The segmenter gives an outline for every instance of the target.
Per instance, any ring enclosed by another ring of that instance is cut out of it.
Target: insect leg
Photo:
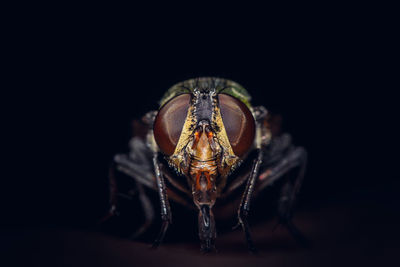
[[[262,122],[267,116],[268,112],[263,106],[259,106],[254,108],[254,112],[256,123],[256,136],[257,158],[253,162],[253,166],[247,181],[246,188],[242,196],[240,204],[238,211],[238,224],[233,228],[235,228],[241,225],[243,230],[244,230],[247,244],[248,247],[251,252],[255,252],[256,250],[253,243],[250,232],[247,218],[250,208],[250,203],[251,199],[257,179],[260,167],[263,160],[263,148],[268,142],[269,138],[262,138],[268,136],[263,130]],[[234,189],[237,186],[241,184],[239,183],[230,189],[229,191]]]
[[[283,187],[281,192],[281,196],[278,203],[278,210],[279,224],[283,225],[297,242],[304,247],[308,247],[311,245],[311,241],[306,238],[296,226],[293,222],[292,218],[293,216],[293,207],[295,203],[295,199],[294,194],[296,185],[294,185],[290,182],[287,182]]]
[[[151,225],[154,219],[154,208],[144,189],[143,185],[137,182],[136,183],[139,195],[139,200],[141,204],[144,214],[145,219],[141,227],[131,235],[131,238],[134,239],[138,237],[142,234],[146,232]]]
[[[150,188],[155,189],[155,180],[153,172],[153,166],[151,158],[152,153],[146,146],[145,142],[141,138],[137,137],[133,137],[130,142],[131,149],[129,154],[118,154],[114,157],[114,161],[117,163],[116,168],[120,171],[133,178],[138,182]]]
[[[154,248],[158,247],[162,241],[164,237],[168,227],[172,222],[170,207],[167,194],[166,191],[165,182],[161,172],[160,165],[157,158],[158,154],[156,152],[153,157],[153,163],[156,176],[156,182],[159,195],[160,198],[161,210],[162,225],[159,233],[157,237],[152,246]]]
[[[106,221],[115,215],[119,214],[118,213],[116,208],[117,204],[117,192],[118,190],[116,185],[115,176],[114,170],[115,170],[114,164],[110,164],[112,165],[109,167],[108,184],[108,190],[109,188],[108,197],[109,207],[107,212],[99,221],[100,224]]]
[[[253,243],[250,232],[247,218],[250,208],[250,203],[252,195],[254,191],[254,187],[257,179],[259,170],[262,160],[263,153],[261,149],[259,149],[257,154],[257,158],[254,160],[251,172],[246,185],[246,188],[242,196],[241,202],[238,211],[238,224],[237,226],[241,225],[245,233],[246,240],[248,248],[251,252],[255,252],[256,250]]]
[[[280,224],[284,225],[289,232],[294,238],[297,242],[304,246],[309,246],[310,242],[297,228],[293,223],[292,219],[295,205],[298,193],[303,181],[307,158],[307,155],[305,150],[301,148],[297,149],[298,158],[298,162],[300,169],[295,179],[289,179],[284,185],[281,192],[281,196],[278,203],[278,212],[279,220]]]
[[[300,169],[295,182],[295,187],[294,196],[297,194],[301,186],[303,179],[306,165],[307,157],[307,153],[304,148],[300,147],[295,147],[297,148],[292,148],[285,152],[283,156],[279,156],[279,160],[270,166],[264,171],[259,175],[260,182],[260,186],[257,187],[257,194],[266,187],[272,184],[295,167],[300,167]]]
[[[298,173],[295,178],[289,177],[282,187],[281,194],[278,203],[278,210],[279,224],[283,225],[295,239],[296,241],[305,246],[309,245],[309,241],[305,238],[293,223],[292,219],[297,196],[303,181],[307,158],[307,152],[301,147],[291,149],[284,155],[280,161],[265,171],[259,176],[262,183],[259,188],[260,191],[267,186],[270,185],[294,168],[299,167]]]
[[[154,175],[150,172],[146,170],[145,169],[143,164],[141,165],[138,164],[129,159],[129,157],[125,154],[117,154],[114,158],[114,160],[117,164],[116,168],[120,171],[129,176],[133,178],[140,183],[147,186],[147,187],[155,189],[154,182]]]

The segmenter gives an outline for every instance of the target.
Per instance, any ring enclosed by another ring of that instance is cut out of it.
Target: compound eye
[[[250,148],[253,143],[255,135],[255,122],[252,114],[245,104],[239,100],[231,96],[224,94],[218,94],[219,104],[222,118],[227,135],[232,147],[233,151],[236,155],[240,157],[244,155]]]
[[[190,94],[182,94],[172,99],[163,106],[159,111],[156,117],[154,124],[154,134],[155,140],[160,149],[164,154],[168,155],[172,155],[175,150],[177,144],[186,118],[189,106],[190,100]]]

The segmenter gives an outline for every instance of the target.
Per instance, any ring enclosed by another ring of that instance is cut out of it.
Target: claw
[[[168,220],[164,220],[162,224],[162,226],[158,235],[156,239],[153,243],[151,247],[153,249],[154,249],[158,248],[160,244],[161,244],[163,240],[167,229],[169,225],[169,221]]]
[[[247,218],[248,213],[242,211],[239,215],[238,219],[238,223],[235,227],[235,229],[240,225],[242,228],[245,234],[246,243],[249,251],[250,252],[255,254],[257,251],[252,240],[250,232],[248,223]]]

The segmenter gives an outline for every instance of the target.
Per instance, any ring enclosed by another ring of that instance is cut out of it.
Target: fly
[[[114,157],[116,169],[132,178],[138,185],[152,188],[158,192],[161,208],[162,227],[152,246],[157,247],[163,240],[168,227],[172,222],[172,215],[169,200],[175,201],[198,210],[198,231],[202,251],[215,250],[216,228],[215,216],[219,216],[214,204],[242,189],[237,212],[237,226],[243,229],[249,250],[255,251],[249,227],[248,218],[252,198],[279,179],[285,179],[281,191],[277,209],[280,223],[299,241],[306,240],[292,223],[293,208],[304,176],[307,155],[304,148],[294,146],[288,134],[276,135],[271,127],[268,111],[262,106],[252,107],[249,93],[238,83],[226,79],[206,77],[187,80],[172,86],[161,99],[159,110],[148,112],[143,118],[148,130],[145,140],[134,136],[130,143],[132,148],[128,154],[119,154]],[[149,213],[149,204],[143,190],[140,199],[145,212]],[[285,176],[294,168],[298,172],[292,177]],[[148,223],[136,232],[142,233],[148,228]],[[251,168],[242,168],[243,164],[251,164]]]

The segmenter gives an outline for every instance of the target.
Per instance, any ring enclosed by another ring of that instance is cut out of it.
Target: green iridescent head
[[[233,96],[241,101],[252,111],[251,101],[251,97],[245,88],[239,84],[231,80],[213,77],[201,77],[187,80],[178,83],[172,86],[164,95],[159,102],[161,107],[167,102],[171,99],[181,94],[188,93],[193,93],[196,89],[200,91],[204,89],[215,89],[216,93],[219,94],[221,93]]]

